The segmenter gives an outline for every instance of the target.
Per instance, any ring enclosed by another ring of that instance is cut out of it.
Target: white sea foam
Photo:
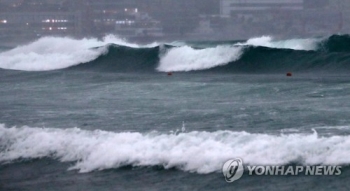
[[[244,43],[238,43],[235,45],[242,45],[259,46],[273,48],[285,49],[302,50],[315,50],[318,48],[318,44],[322,41],[319,39],[299,39],[279,40],[274,40],[273,37],[269,36],[261,36],[263,37],[252,38],[248,40]]]
[[[114,44],[136,48],[149,48],[159,46],[158,42],[146,45],[141,45],[130,43],[113,35],[109,35],[100,40],[93,38],[85,38],[80,40],[64,37],[44,37],[36,41],[26,45],[20,46],[11,50],[0,53],[0,68],[7,69],[31,71],[43,71],[61,69],[80,64],[92,61],[102,54],[107,53],[107,44]],[[160,62],[157,70],[165,72],[174,71],[184,71],[203,70],[227,64],[234,61],[239,60],[244,51],[243,46],[261,46],[273,48],[277,48],[301,50],[316,50],[320,40],[314,39],[296,39],[277,41],[272,39],[274,38],[267,36],[249,39],[244,43],[238,43],[230,46],[226,45],[201,49],[195,49],[184,44],[178,46],[170,49],[164,54],[160,54]]]
[[[227,64],[231,62],[239,60],[245,50],[242,46],[258,46],[265,47],[282,49],[305,50],[316,50],[320,41],[322,40],[317,39],[301,39],[279,40],[275,40],[269,36],[264,36],[256,38],[252,38],[243,43],[237,43],[231,46],[227,45],[222,45],[215,47],[206,48],[202,49],[195,49],[189,46],[183,45],[171,49],[161,56],[160,63],[157,69],[158,71],[167,72],[192,71],[197,70],[204,70]]]
[[[191,47],[187,46],[182,46],[180,47],[176,47],[169,50],[162,57],[161,55],[160,63],[157,69],[158,71],[167,72],[188,71],[209,69],[215,67],[222,65],[228,64],[230,62],[235,61],[239,59],[242,53],[242,47],[226,46],[219,46],[210,48],[202,49],[195,49]]]
[[[129,43],[113,35],[109,35],[100,40],[93,38],[86,38],[79,40],[66,37],[43,37],[36,41],[26,45],[20,46],[11,50],[0,53],[0,68],[7,69],[31,71],[43,71],[61,69],[91,61],[95,59],[102,54],[107,53],[106,45],[110,44],[114,44],[136,48],[140,47],[140,45]],[[149,47],[156,46],[156,44],[149,44],[144,47]],[[102,48],[95,48],[100,47]]]
[[[138,166],[162,166],[166,168],[176,168],[180,170],[201,173],[219,172],[225,160],[237,157],[243,157],[245,164],[256,165],[281,165],[296,162],[306,165],[322,164],[327,165],[335,165],[350,164],[350,136],[319,137],[317,133],[303,134],[271,135],[265,134],[254,134],[243,132],[222,131],[210,132],[185,132],[177,134],[145,133],[145,134],[134,132],[124,133],[108,132],[99,130],[91,131],[82,130],[77,128],[67,129],[32,128],[28,127],[16,128],[6,128],[0,125],[0,163],[5,163],[21,159],[33,159],[45,157],[51,157],[63,162],[76,162],[70,169],[83,172],[115,168],[127,165]]]

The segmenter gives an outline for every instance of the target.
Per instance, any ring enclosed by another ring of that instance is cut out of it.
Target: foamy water
[[[102,54],[108,53],[108,45],[111,44],[135,48],[144,47],[153,47],[158,45],[156,43],[143,46],[127,42],[113,35],[108,35],[103,38],[103,40],[99,40],[94,38],[86,38],[78,40],[66,37],[44,37],[34,42],[0,53],[0,68],[6,69],[30,71],[44,71],[61,69],[84,63],[92,61]]]
[[[279,41],[274,41],[272,37],[268,36],[262,36],[264,37],[252,38],[243,43],[237,43],[233,45],[229,46],[228,45],[224,46],[224,45],[202,49],[195,49],[188,46],[184,46],[176,47],[171,49],[165,54],[161,58],[160,63],[157,69],[158,71],[167,72],[191,71],[200,70],[204,70],[224,65],[239,60],[244,53],[244,46],[256,46],[273,48],[280,49],[307,50],[317,50],[320,40],[314,39],[295,39]]]
[[[44,37],[34,42],[0,53],[0,68],[6,69],[30,71],[44,71],[62,69],[76,65],[91,62],[101,55],[108,53],[108,45],[111,44],[136,48],[152,48],[160,45],[158,43],[154,43],[146,45],[142,45],[131,43],[112,35],[109,35],[100,40],[93,38],[76,39],[57,37]],[[186,45],[181,45],[167,50],[165,54],[160,54],[160,63],[156,70],[164,72],[173,71],[184,71],[203,70],[227,64],[231,62],[239,60],[244,52],[243,46],[259,46],[284,49],[305,50],[316,50],[317,46],[320,41],[316,39],[295,39],[280,41],[275,41],[272,37],[266,36],[250,39],[243,43],[239,43],[232,45],[223,45],[201,49],[195,49]]]
[[[237,43],[237,45],[250,46],[258,46],[272,48],[284,49],[303,50],[307,50],[307,51],[311,50],[315,50],[317,49],[319,44],[322,40],[323,39],[296,39],[278,40],[274,40],[274,38],[270,36],[261,36],[263,37],[252,38],[248,40],[244,43]]]
[[[212,68],[217,66],[224,65],[228,63],[239,59],[242,53],[242,48],[238,47],[228,46],[220,46],[212,48],[200,49],[196,49],[186,46],[181,46],[183,47],[178,47],[170,49],[165,55],[161,57],[160,63],[157,69],[159,71],[169,72],[170,71],[185,71],[202,70]]]
[[[201,131],[185,132],[177,134],[124,132],[119,133],[97,130],[92,131],[82,130],[77,128],[67,129],[33,128],[29,127],[13,128],[6,128],[2,125],[0,129],[0,162],[5,163],[21,159],[34,159],[48,157],[56,159],[62,162],[76,162],[70,169],[82,172],[115,168],[128,165],[137,166],[161,166],[165,168],[175,168],[185,171],[200,173],[209,173],[219,171],[226,160],[237,157],[244,158],[245,164],[258,165],[280,165],[295,162],[306,165],[329,164],[337,165],[344,164],[350,164],[350,136],[342,136],[320,137],[315,131],[308,134],[291,134],[285,135],[253,134],[245,132],[222,131],[208,132]]]

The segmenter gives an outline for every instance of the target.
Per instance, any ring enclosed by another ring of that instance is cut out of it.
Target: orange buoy
[[[167,74],[168,76],[172,76],[172,72],[168,72]]]
[[[286,75],[287,77],[291,77],[292,75],[291,71],[290,73],[289,71]]]

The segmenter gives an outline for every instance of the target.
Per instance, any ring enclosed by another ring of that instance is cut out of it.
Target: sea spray
[[[175,168],[185,171],[201,173],[209,173],[219,171],[226,160],[236,157],[243,158],[246,164],[253,165],[283,165],[297,162],[302,165],[336,165],[349,164],[350,142],[349,136],[336,136],[324,137],[318,136],[316,131],[308,134],[290,134],[286,135],[254,134],[245,132],[223,131],[206,132],[200,131],[182,132],[178,134],[123,132],[111,132],[99,130],[88,131],[77,128],[69,129],[39,128],[24,127],[18,128],[8,128],[0,126],[0,146],[1,150],[0,157],[0,163],[7,163],[11,161],[34,159],[46,157],[56,159],[62,162],[76,162],[70,169],[85,172],[121,167],[126,165],[137,166],[161,166],[165,168]]]

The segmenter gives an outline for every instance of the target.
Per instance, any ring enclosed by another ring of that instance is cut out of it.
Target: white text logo
[[[312,176],[336,176],[341,175],[341,166],[246,166],[246,170],[248,171],[248,175],[252,175],[263,176],[261,175],[270,176],[295,176],[299,175]],[[245,168],[243,164],[243,160],[241,158],[232,159],[227,161],[223,166],[222,170],[226,181],[230,183],[240,179],[243,175]]]

